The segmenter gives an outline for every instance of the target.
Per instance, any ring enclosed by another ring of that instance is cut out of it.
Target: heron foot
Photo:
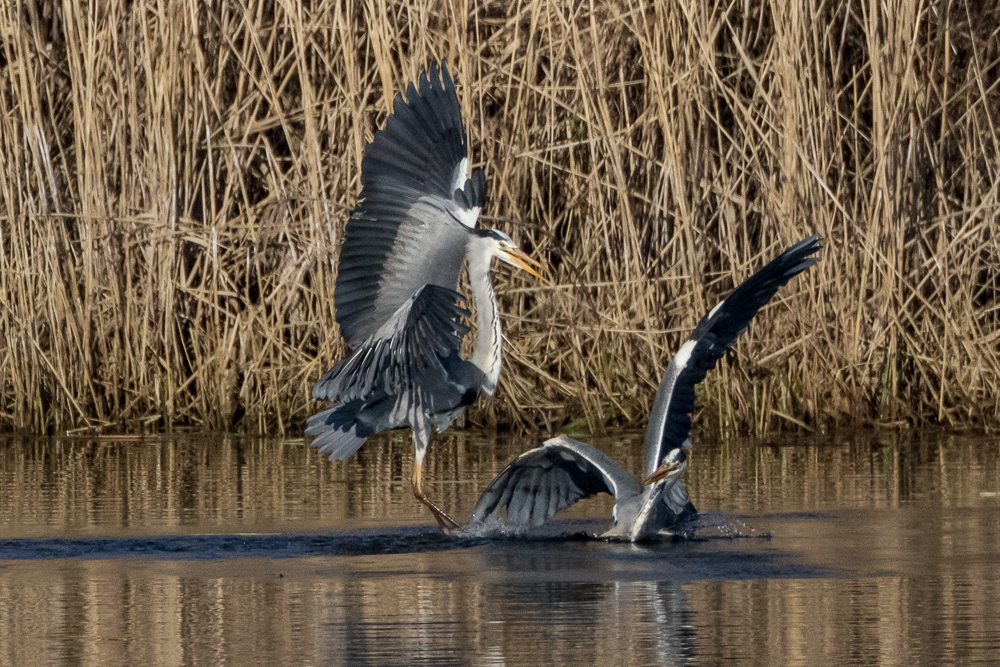
[[[443,533],[447,535],[453,535],[460,527],[450,516],[431,502],[431,501],[421,494],[417,498],[430,509]]]
[[[461,527],[448,515],[427,498],[422,489],[422,467],[420,463],[414,465],[413,476],[411,480],[415,497],[431,511],[439,526],[443,533],[447,535],[451,535]]]

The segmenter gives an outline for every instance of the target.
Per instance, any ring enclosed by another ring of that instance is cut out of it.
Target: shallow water
[[[583,539],[607,527],[611,501],[600,497],[581,503],[539,537],[443,537],[409,490],[410,446],[405,437],[374,440],[352,461],[330,464],[300,442],[223,438],[8,439],[0,442],[0,665],[226,664],[313,665],[409,664],[538,665],[623,664],[901,665],[998,664],[1000,651],[1000,446],[995,439],[885,433],[822,441],[697,443],[686,478],[692,498],[703,514],[694,539],[636,546]],[[426,479],[427,492],[460,520],[468,517],[480,491],[511,458],[538,443],[533,439],[491,439],[455,434],[433,442]],[[641,441],[635,434],[590,441],[634,470],[641,469]]]

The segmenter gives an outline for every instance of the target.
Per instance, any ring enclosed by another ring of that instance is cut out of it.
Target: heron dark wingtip
[[[437,63],[432,63],[429,69],[429,88],[439,93],[448,91],[445,81],[441,80],[444,78],[443,72],[444,60],[440,65]]]
[[[392,113],[389,118],[399,113],[401,109],[405,107],[407,103],[406,99],[403,97],[402,93],[398,93],[393,97],[392,109]],[[370,143],[366,148],[366,152],[371,145]],[[387,119],[387,123],[389,122]]]

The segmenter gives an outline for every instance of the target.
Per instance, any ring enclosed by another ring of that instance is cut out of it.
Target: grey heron
[[[486,179],[482,169],[469,173],[468,145],[454,84],[444,63],[419,76],[419,91],[412,82],[407,89],[407,101],[396,95],[392,115],[366,148],[361,171],[362,192],[346,228],[335,287],[336,318],[350,353],[320,378],[313,391],[315,400],[332,402],[328,408],[308,419],[306,434],[316,436],[311,444],[335,461],[349,458],[373,433],[410,426],[415,459],[411,481],[416,498],[427,506],[445,532],[458,526],[426,497],[422,488],[422,466],[433,427],[440,432],[480,395],[492,396],[501,370],[501,324],[489,270],[494,257],[539,276],[542,267],[502,232],[475,227],[485,199]],[[456,291],[465,258],[477,310],[477,339],[472,357],[464,360],[458,352],[468,327],[461,321],[471,313],[458,305],[461,295]]]
[[[770,300],[779,288],[820,260],[812,256],[822,248],[820,237],[815,235],[793,245],[745,281],[702,319],[671,361],[659,385],[645,437],[645,483],[639,481],[608,456],[593,447],[564,436],[554,438],[514,459],[488,486],[476,504],[470,526],[494,518],[514,527],[538,526],[581,499],[603,492],[615,496],[614,524],[602,537],[633,542],[650,538],[697,513],[680,478],[686,467],[691,444],[688,438],[695,399],[695,388],[747,327],[760,308]]]

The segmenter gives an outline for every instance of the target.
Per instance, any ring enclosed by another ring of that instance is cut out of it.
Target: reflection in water
[[[405,437],[365,448],[360,460],[329,464],[302,444],[240,439],[8,440],[0,445],[0,665],[51,664],[514,664],[868,664],[901,665],[990,664],[1000,653],[1000,496],[1000,452],[995,441],[926,436],[915,441],[868,438],[839,443],[756,446],[746,443],[696,446],[687,484],[698,507],[741,520],[774,538],[676,542],[639,546],[572,540],[456,540],[438,535],[405,483],[411,449]],[[427,478],[448,510],[467,517],[484,485],[516,454],[537,444],[532,440],[494,442],[458,434],[435,442]],[[582,502],[562,525],[568,533],[603,530],[610,499]],[[634,471],[642,467],[641,443],[634,438],[596,443]]]
[[[347,462],[330,462],[300,442],[237,438],[8,439],[0,442],[0,530],[7,537],[58,535],[187,532],[194,530],[242,532],[323,530],[373,524],[426,524],[426,517],[412,497],[407,476],[413,450],[404,434],[378,437]],[[898,507],[912,502],[947,507],[1000,507],[1000,467],[1000,442],[938,435],[909,441],[889,433],[881,438],[861,437],[838,444],[754,446],[744,442],[696,445],[685,480],[698,509],[731,513],[809,511]],[[482,488],[514,457],[539,443],[531,438],[492,440],[459,433],[439,438],[426,462],[425,479],[444,509],[458,518],[468,517]],[[618,439],[598,439],[594,444],[618,459],[629,470],[642,470],[641,433]],[[611,498],[600,495],[560,517],[610,516]]]
[[[470,664],[474,655],[479,664],[623,664],[670,664],[694,653],[692,636],[679,582],[488,582],[457,576],[454,581],[384,575],[380,564],[373,573],[357,563],[324,563],[314,559],[307,565],[325,571],[332,565],[344,571],[342,576],[317,579],[299,566],[282,578],[274,563],[247,562],[244,567],[214,568],[172,563],[157,563],[155,576],[139,565],[100,561],[65,563],[58,568],[19,567],[16,602],[8,585],[0,589],[0,612],[6,620],[16,611],[18,626],[4,625],[0,664],[25,665],[40,656],[75,664],[176,664],[180,662],[232,662],[238,664]],[[419,560],[390,564],[407,570],[424,564]],[[461,566],[474,566],[476,558],[467,554],[459,557]],[[612,629],[615,637],[596,628]]]

